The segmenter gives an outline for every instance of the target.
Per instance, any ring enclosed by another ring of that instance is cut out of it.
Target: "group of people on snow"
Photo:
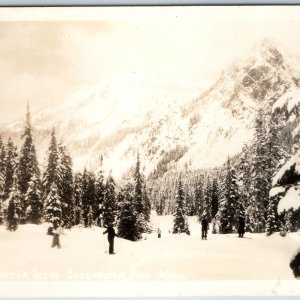
[[[48,228],[48,235],[52,235],[53,236],[52,243],[52,248],[61,248],[60,237],[63,233],[63,226],[62,226],[57,222],[59,221],[54,221],[52,226]],[[111,255],[115,254],[114,249],[114,238],[118,236],[115,231],[113,227],[114,226],[109,225],[106,229],[103,233],[103,234],[107,234],[109,246],[109,254]],[[204,216],[201,222],[201,234],[202,240],[207,240],[207,233],[209,228],[209,224],[208,220],[206,216]],[[240,216],[239,221],[238,231],[239,237],[243,238],[245,231],[245,223],[244,219]],[[160,228],[157,229],[157,234],[158,238],[161,238],[162,234],[162,232]]]
[[[52,241],[52,246],[50,247],[54,248],[56,247],[60,249],[61,248],[60,237],[63,233],[63,226],[62,226],[57,222],[59,221],[54,221],[52,226],[49,227],[48,230],[47,234],[53,236]],[[108,235],[109,249],[109,254],[115,254],[114,249],[114,238],[119,235],[117,235],[113,227],[114,226],[108,226],[106,230],[102,233]]]

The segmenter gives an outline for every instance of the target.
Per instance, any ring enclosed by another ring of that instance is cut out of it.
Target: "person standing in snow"
[[[202,240],[205,239],[206,241],[207,237],[208,225],[208,221],[206,217],[204,215],[204,219],[203,217],[201,224],[202,236]]]
[[[157,230],[158,238],[161,238],[161,231],[159,227]]]
[[[52,248],[56,247],[60,249],[61,247],[60,240],[59,236],[62,234],[63,230],[63,228],[62,227],[58,225],[57,221],[54,221],[53,224],[53,231],[52,231],[53,233]]]
[[[106,231],[103,232],[103,234],[106,234],[107,232],[108,236],[109,248],[109,253],[110,255],[115,254],[114,251],[114,240],[115,236],[118,236],[115,232],[114,228],[110,225],[111,226],[108,226]]]
[[[245,232],[245,222],[243,217],[239,217],[239,222],[238,231],[239,237],[243,238],[243,236]]]

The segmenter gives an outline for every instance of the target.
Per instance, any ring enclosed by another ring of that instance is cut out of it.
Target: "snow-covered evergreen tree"
[[[95,178],[93,173],[85,169],[83,173],[82,180],[82,187],[81,185],[82,193],[82,197],[83,217],[85,225],[86,227],[90,223],[89,221],[90,207],[92,208],[93,220],[94,223],[97,207],[97,205],[95,199]]]
[[[22,139],[24,140],[23,144],[20,150],[18,170],[18,179],[19,189],[21,193],[22,197],[22,203],[21,204],[22,208],[22,212],[21,221],[25,222],[25,214],[27,210],[29,203],[26,202],[26,198],[25,196],[27,192],[30,182],[33,176],[38,177],[40,176],[40,172],[37,159],[35,147],[33,142],[31,122],[30,121],[30,115],[29,106],[28,104],[24,130],[22,135]]]
[[[5,199],[7,199],[12,189],[14,181],[14,177],[15,171],[17,168],[17,149],[10,138],[9,137],[5,153],[5,174],[4,191],[4,195]]]
[[[276,219],[276,209],[275,200],[274,198],[270,198],[269,201],[267,211],[266,232],[268,236],[269,235],[270,235],[277,231],[278,231],[278,229]]]
[[[138,218],[140,221],[140,225],[141,223],[143,228],[142,231],[144,232],[148,232],[149,228],[148,223],[150,219],[150,210],[151,212],[150,202],[146,192],[146,186],[145,177],[141,172],[139,153],[138,152],[135,171],[133,175],[134,189],[134,201],[136,206],[136,210],[138,214]]]
[[[217,179],[218,178],[214,177],[212,182],[211,195],[211,218],[214,218],[218,212],[219,208],[220,194],[219,184]]]
[[[269,167],[267,157],[269,154],[267,135],[267,131],[265,121],[265,116],[264,111],[260,108],[256,119],[255,130],[254,151],[252,165],[252,170],[250,194],[250,206],[248,209],[250,228],[251,232],[262,232],[265,230],[266,220],[266,216],[269,197],[270,184],[269,179]]]
[[[48,151],[48,158],[46,168],[44,172],[42,181],[43,187],[43,197],[46,198],[50,192],[51,188],[53,184],[55,185],[57,189],[59,188],[61,181],[61,170],[59,152],[56,137],[54,127],[51,134],[51,138],[49,147],[47,153]]]
[[[26,195],[26,199],[25,203],[29,204],[28,205],[26,211],[26,221],[34,224],[40,224],[43,212],[43,205],[41,193],[41,184],[39,178],[34,175],[33,175],[30,180]]]
[[[83,213],[82,200],[82,175],[79,173],[78,172],[75,176],[74,181],[73,195],[74,207],[74,218],[72,224],[73,225],[84,225]]]
[[[4,173],[5,169],[4,168],[4,162],[2,168],[1,166],[1,162],[0,164],[0,224],[1,226],[4,222],[4,186],[5,182]],[[1,151],[2,141],[0,137],[0,151]],[[0,153],[1,156],[1,152]]]
[[[177,188],[176,203],[173,225],[173,233],[177,234],[178,233],[183,233],[190,234],[186,212],[185,202],[183,188],[182,184],[181,175],[180,174],[178,180],[177,184]]]
[[[204,176],[201,172],[201,174],[197,176],[196,180],[195,193],[195,201],[196,213],[199,217],[199,220],[201,220],[201,216],[202,218],[204,207],[203,209],[204,199]]]
[[[134,193],[135,193],[133,184],[127,183],[121,190],[118,197],[119,199],[118,204],[119,202],[118,229],[118,236],[129,240],[134,241],[141,239],[143,231],[140,218],[136,208],[136,203],[134,197]]]
[[[5,145],[0,135],[0,173],[3,175],[3,179],[5,175],[5,171],[6,167],[5,164],[6,164],[5,160],[6,154],[5,149]]]
[[[136,166],[133,178],[134,180],[134,197],[135,199],[137,212],[142,214],[144,212],[143,197],[142,193],[143,185],[143,179],[142,175],[140,171],[140,162],[139,155],[138,153],[137,159]]]
[[[151,204],[150,199],[148,195],[146,183],[146,180],[144,180],[144,182],[142,192],[143,198],[142,198],[144,205],[144,219],[146,223],[145,225],[147,230],[148,224],[150,222],[151,210]]]
[[[202,216],[200,216],[200,220],[201,220],[205,217],[209,221],[211,220],[212,210],[212,186],[211,181],[209,177],[207,177],[206,184],[204,191],[203,211]]]
[[[45,208],[44,206],[45,214],[45,220],[53,224],[55,222],[58,224],[62,224],[62,205],[57,186],[55,182],[54,181],[51,185],[50,190],[45,200]]]
[[[106,193],[105,186],[105,181],[103,173],[103,157],[101,154],[100,159],[100,166],[96,173],[95,192],[96,212],[96,222],[98,226],[103,226],[103,218],[102,220],[103,214],[103,206],[105,191]]]
[[[113,178],[111,175],[107,178],[104,198],[102,210],[103,208],[103,226],[106,227],[114,224],[116,216],[116,200],[115,187],[115,183]]]
[[[4,199],[2,198],[2,194],[0,197],[0,225],[1,225],[5,222],[4,209]]]
[[[74,215],[73,191],[73,178],[72,161],[70,156],[67,151],[66,147],[61,144],[60,143],[58,147],[59,151],[59,158],[60,178],[58,187],[61,200],[62,204],[62,217],[64,224],[67,228],[71,227]]]
[[[220,223],[220,233],[232,233],[234,230],[236,212],[236,208],[238,201],[239,195],[238,191],[239,189],[238,185],[238,181],[235,168],[231,164],[229,157],[226,164],[225,176],[222,190],[222,194],[220,204],[221,204],[219,217]]]
[[[280,129],[279,121],[274,114],[270,119],[269,124],[269,130],[267,138],[268,138],[268,147],[267,162],[268,170],[267,174],[268,178],[268,188],[270,191],[272,184],[272,179],[275,173],[278,169],[287,156],[286,150],[285,146],[280,143],[279,136],[279,127]],[[277,209],[279,199],[277,196],[273,197],[270,196],[268,202],[266,214],[266,232],[268,236],[275,232],[279,230],[279,219]]]
[[[21,207],[20,206],[21,194],[18,189],[18,182],[16,174],[14,174],[13,177],[13,186],[8,199],[8,205],[6,215],[7,230],[13,231],[17,230],[18,226],[20,222]]]
[[[271,181],[271,179],[275,172],[278,168],[280,166],[282,159],[284,162],[284,160],[287,155],[287,154],[284,148],[284,145],[281,145],[279,138],[279,121],[273,114],[270,118],[269,122],[267,138],[267,161],[269,172],[269,180]]]
[[[94,224],[94,218],[93,209],[91,205],[89,205],[88,210],[87,218],[86,227],[92,227]]]
[[[244,218],[246,231],[252,231],[251,229],[252,227],[250,223],[250,217],[249,213],[251,212],[250,201],[251,177],[251,150],[247,144],[245,144],[242,150],[240,161],[238,168],[238,177],[240,185],[239,186],[239,198],[237,208],[238,210],[236,220],[240,217]]]

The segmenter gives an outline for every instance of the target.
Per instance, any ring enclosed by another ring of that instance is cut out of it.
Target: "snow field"
[[[16,232],[8,232],[4,226],[0,226],[0,242],[1,246],[0,265],[0,281],[19,280],[115,280],[220,280],[226,279],[235,280],[245,279],[258,280],[293,280],[293,276],[289,266],[290,261],[299,247],[300,233],[288,234],[284,239],[277,234],[267,237],[263,234],[246,234],[244,239],[237,238],[237,234],[221,235],[213,235],[209,232],[207,241],[201,240],[201,228],[195,217],[188,218],[191,232],[190,236],[185,234],[175,235],[169,233],[173,225],[171,216],[153,216],[153,223],[155,228],[159,227],[162,232],[162,238],[158,240],[156,232],[146,236],[142,241],[133,242],[118,238],[115,239],[115,249],[116,255],[107,255],[108,247],[107,236],[102,234],[105,229],[95,227],[91,229],[81,228],[75,228],[65,231],[61,238],[62,249],[51,249],[52,236],[46,235],[48,225],[21,225]]]

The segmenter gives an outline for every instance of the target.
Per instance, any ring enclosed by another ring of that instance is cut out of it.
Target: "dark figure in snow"
[[[290,267],[292,270],[295,277],[296,278],[300,278],[300,249],[299,251],[296,255],[292,260],[290,263]]]
[[[202,240],[205,239],[206,241],[207,237],[208,225],[208,221],[206,217],[205,216],[202,220],[201,224],[202,236]]]
[[[161,238],[161,231],[159,227],[157,231],[158,237],[159,238]]]
[[[118,236],[115,232],[114,228],[112,226],[108,226],[106,231],[103,232],[103,234],[108,234],[109,250],[109,254],[115,254],[114,251],[114,240],[115,236]]]
[[[47,235],[49,235],[53,236],[54,233],[53,232],[54,229],[53,226],[50,226],[47,231]]]
[[[8,226],[8,230],[12,231],[16,231],[18,227],[18,219],[14,217],[13,218],[9,225]]]
[[[59,236],[62,234],[62,227],[58,225],[59,224],[55,221],[53,224],[53,232],[52,230],[53,235],[52,244],[52,248],[57,247],[57,248],[61,248],[60,240]]]
[[[238,231],[239,237],[243,238],[245,231],[245,222],[243,217],[239,217],[239,222]]]

